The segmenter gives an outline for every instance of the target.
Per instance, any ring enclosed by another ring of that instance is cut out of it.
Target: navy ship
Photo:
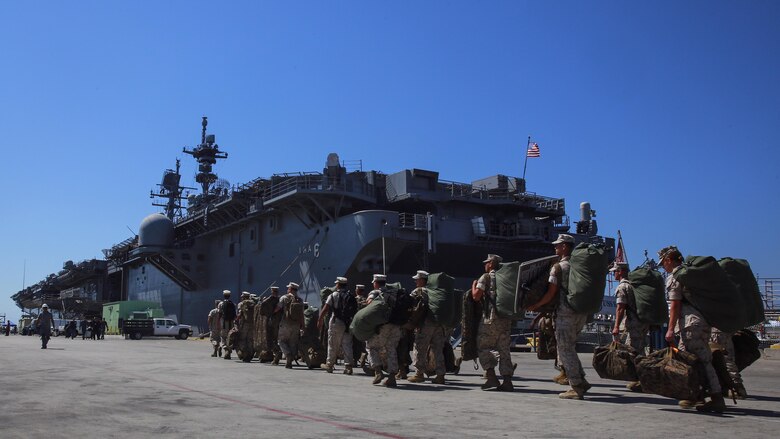
[[[335,152],[328,155],[322,171],[276,174],[232,187],[214,173],[214,166],[229,156],[207,132],[207,117],[203,117],[200,145],[182,151],[198,161],[197,190],[182,186],[178,159],[175,168],[165,171],[158,190],[150,194],[163,211],[143,218],[138,234],[103,251],[105,259],[65,264],[63,270],[13,296],[21,308],[35,308],[45,301],[63,314],[99,314],[102,303],[121,300],[140,300],[158,303],[168,316],[204,328],[206,316],[223,289],[266,295],[272,285],[283,286],[291,281],[301,284],[300,294],[310,305],[320,306],[320,288],[331,285],[337,276],[345,276],[353,283],[369,284],[373,273],[386,273],[389,281],[412,285],[410,276],[420,269],[454,275],[458,288],[467,288],[483,271],[481,262],[487,253],[498,253],[507,261],[525,261],[553,254],[552,242],[559,233],[571,233],[578,241],[599,242],[613,250],[615,239],[599,236],[589,203],[582,203],[573,234],[563,198],[548,197],[526,191],[524,179],[496,174],[467,183],[444,180],[437,171],[412,168],[390,173],[363,170],[361,161],[343,162]]]

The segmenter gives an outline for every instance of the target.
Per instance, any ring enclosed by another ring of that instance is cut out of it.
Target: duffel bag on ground
[[[698,358],[693,353],[681,351],[672,347],[656,351],[646,356],[637,358],[636,364],[637,374],[644,393],[651,393],[681,400],[700,400],[702,379],[700,375],[700,367]]]
[[[600,377],[606,379],[624,381],[638,381],[635,364],[637,353],[632,347],[613,340],[609,345],[595,348],[593,356],[592,365]]]

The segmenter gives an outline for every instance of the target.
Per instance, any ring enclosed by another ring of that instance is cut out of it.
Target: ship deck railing
[[[565,200],[561,198],[548,197],[537,194],[533,192],[523,192],[519,193],[515,190],[510,188],[502,189],[488,189],[483,186],[475,186],[471,184],[438,179],[438,191],[448,194],[452,198],[471,198],[489,200],[510,200],[527,202],[541,209],[552,212],[565,213]]]
[[[301,173],[297,174],[277,174],[273,177],[282,179],[272,184],[263,191],[262,199],[264,203],[277,199],[289,194],[302,191],[311,192],[335,192],[353,194],[365,197],[372,195],[373,186],[365,181],[358,181],[348,178],[327,176],[320,173]]]

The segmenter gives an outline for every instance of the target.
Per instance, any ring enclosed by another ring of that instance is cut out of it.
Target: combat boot
[[[408,378],[408,374],[402,369],[399,369],[399,370],[396,375],[396,379],[399,380],[404,380]]]
[[[220,349],[216,346],[214,346],[214,351],[212,355],[210,356],[213,357],[217,357],[218,353],[218,349]]]
[[[634,392],[641,393],[642,391],[642,387],[640,382],[638,381],[634,381],[629,383],[626,385],[627,390]]]
[[[579,385],[577,386],[573,386],[569,391],[563,392],[559,394],[559,398],[564,399],[584,400],[584,395],[586,391],[584,386]]]
[[[278,353],[274,353],[273,362],[272,360],[272,365],[276,366],[277,365],[279,364],[280,360],[280,356]]]
[[[361,368],[363,368],[365,366],[367,359],[367,355],[364,351],[364,354],[363,352],[358,360],[357,365]]]
[[[504,375],[502,384],[499,386],[497,390],[502,391],[509,392],[513,392],[514,390],[512,379],[512,375]]]
[[[441,375],[436,375],[436,376],[432,381],[433,384],[438,384],[442,385],[445,384],[445,377],[442,373]]]
[[[326,363],[320,365],[320,367],[329,373],[333,373],[334,369],[334,366],[330,364]]]
[[[723,413],[726,407],[725,402],[721,394],[712,394],[710,397],[710,401],[702,403],[696,405],[696,410],[702,412]]]
[[[592,388],[592,386],[587,380],[583,378],[583,380],[581,386],[584,390],[583,394]]]
[[[285,368],[290,369],[292,369],[292,364],[293,360],[291,356],[287,356],[286,361]]]
[[[679,406],[684,409],[690,409],[694,408],[699,404],[703,404],[703,401],[685,400],[681,400],[677,402]]]
[[[408,381],[412,383],[421,383],[425,381],[425,377],[423,373],[421,373],[423,372],[418,370],[414,375],[408,378]]]
[[[380,368],[376,368],[378,369],[375,369],[374,379],[372,383],[373,384],[375,385],[380,384],[383,378],[383,376],[382,372]]]
[[[389,374],[383,385],[390,388],[394,388],[397,387],[397,384],[395,375],[391,374]]]
[[[494,367],[486,370],[485,377],[486,375],[486,382],[480,386],[482,390],[487,390],[499,387],[500,383],[495,373]]]
[[[738,383],[734,386],[736,387],[735,391],[732,391],[732,397],[735,399],[745,400],[748,396],[747,392],[743,384],[742,383]]]
[[[223,358],[226,360],[230,360],[231,358],[231,351],[229,350],[227,350],[225,356]]]
[[[348,364],[346,365],[345,366],[345,370],[344,368],[343,374],[348,375],[352,375],[353,373],[353,366]]]
[[[557,376],[553,378],[553,381],[558,384],[563,385],[569,385],[568,377],[567,376],[564,368],[561,365],[560,370],[560,374]]]

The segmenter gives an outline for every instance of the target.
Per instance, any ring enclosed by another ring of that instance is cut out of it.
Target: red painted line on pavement
[[[146,376],[140,376],[123,372],[123,374],[134,376],[137,378],[158,383],[189,392],[198,393],[210,397],[220,399],[226,401],[276,413],[290,417],[303,419],[319,423],[325,424],[342,429],[365,432],[373,435],[395,439],[406,439],[402,436],[393,434],[367,428],[355,426],[334,421],[327,419],[292,412],[268,406],[235,399],[226,396],[186,387],[178,384],[170,383],[150,378]]]

